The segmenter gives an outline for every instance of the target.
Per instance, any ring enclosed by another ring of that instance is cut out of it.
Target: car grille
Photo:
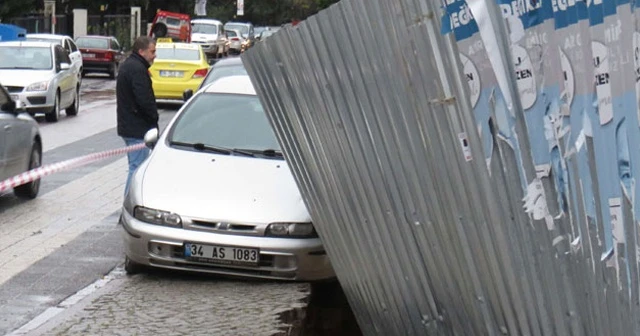
[[[5,86],[8,92],[13,93],[18,93],[23,91],[24,87],[16,86]]]
[[[42,96],[43,97],[27,97],[28,100],[30,104],[35,105],[41,105],[46,103],[46,97]]]
[[[236,233],[243,232],[250,233],[255,231],[257,226],[256,225],[221,222],[212,222],[197,220],[192,220],[192,225],[196,227],[211,229],[216,232],[225,233]]]

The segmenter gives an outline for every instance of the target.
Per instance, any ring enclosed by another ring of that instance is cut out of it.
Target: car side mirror
[[[144,142],[147,147],[151,149],[153,149],[155,146],[158,140],[159,132],[157,128],[153,128],[146,132],[144,136]]]
[[[15,101],[11,100],[8,101],[0,106],[0,110],[6,111],[9,112],[15,112],[17,108],[17,104]]]
[[[191,89],[186,89],[183,93],[183,99],[185,102],[189,100],[193,95],[193,90]]]
[[[70,69],[70,64],[68,63],[62,63],[61,62],[60,67],[61,72],[62,70],[66,70]]]

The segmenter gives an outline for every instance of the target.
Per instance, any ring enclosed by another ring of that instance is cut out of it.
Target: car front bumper
[[[122,218],[124,233],[125,253],[133,261],[144,265],[162,268],[254,278],[305,281],[317,281],[335,279],[335,274],[328,257],[319,238],[303,239],[246,236],[206,232],[161,226],[146,223],[136,219],[124,209]],[[185,242],[249,248],[259,248],[260,261],[257,266],[218,264],[203,262],[192,261],[185,258],[184,247]]]
[[[24,91],[20,92],[10,92],[11,99],[21,101],[29,113],[33,114],[36,113],[47,113],[53,110],[55,96],[53,92],[45,91]]]

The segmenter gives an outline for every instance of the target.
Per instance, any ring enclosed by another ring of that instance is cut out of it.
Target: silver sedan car
[[[78,114],[80,101],[79,96],[80,84],[77,74],[71,67],[71,61],[68,54],[60,45],[49,42],[25,41],[14,41],[12,42],[0,42],[0,78],[14,100],[19,100],[31,114],[44,113],[47,121],[55,122],[59,119],[61,110],[65,110],[66,114],[71,116]]]
[[[41,166],[42,148],[41,138],[37,122],[27,113],[20,107],[21,103],[17,103],[12,100],[4,87],[0,85],[0,181],[4,180],[24,172]],[[32,199],[36,197],[39,191],[40,183],[40,179],[30,183],[24,184],[15,188],[14,193],[18,196],[23,198]]]
[[[147,266],[257,278],[312,281],[336,278],[335,274],[287,163],[284,159],[279,144],[248,76],[232,76],[220,79],[196,94],[183,106],[158,139],[157,130],[150,131],[145,138],[147,145],[154,148],[151,154],[134,175],[129,192],[125,198],[121,220],[124,229],[125,253],[125,271],[135,273]]]

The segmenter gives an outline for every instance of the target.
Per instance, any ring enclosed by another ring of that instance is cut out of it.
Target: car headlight
[[[147,223],[166,226],[175,227],[182,227],[182,224],[180,216],[176,214],[164,211],[138,206],[134,208],[134,217],[139,220]]]
[[[306,238],[313,238],[318,237],[317,233],[313,227],[312,223],[270,223],[266,230],[266,236],[279,237]]]
[[[49,81],[43,81],[41,82],[37,82],[27,86],[26,90],[29,91],[46,91],[48,88]]]

